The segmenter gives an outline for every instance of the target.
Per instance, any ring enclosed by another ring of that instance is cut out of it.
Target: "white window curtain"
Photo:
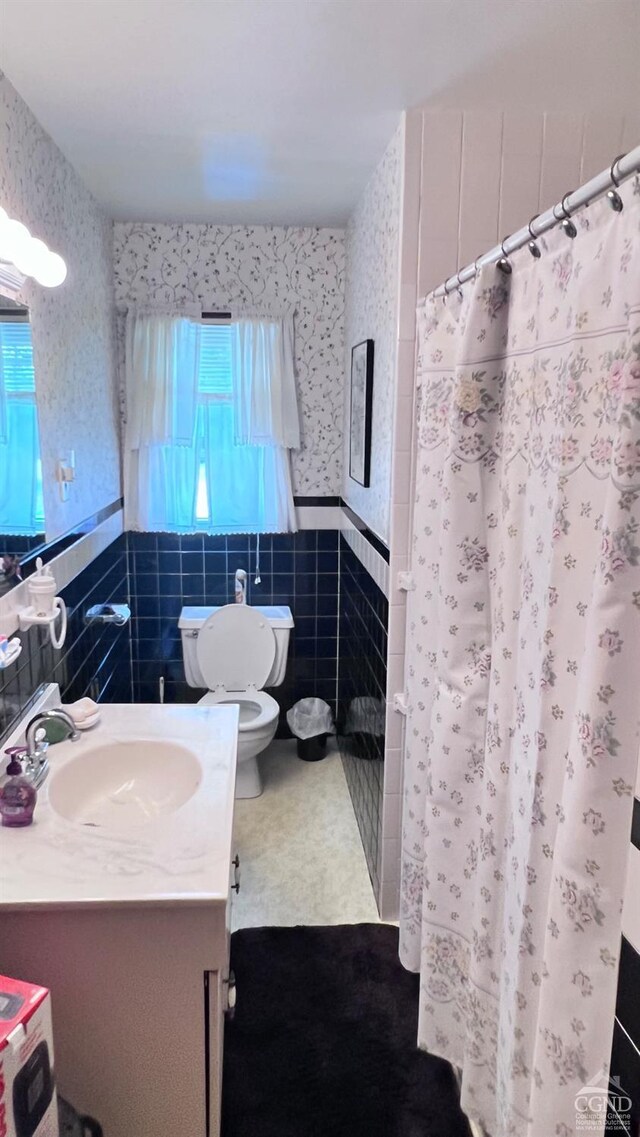
[[[301,445],[293,359],[293,316],[239,317],[231,322],[228,336],[209,337],[193,314],[131,312],[127,320],[126,369],[127,373],[126,504],[127,525],[132,529],[214,533],[294,531],[296,526],[290,469],[290,449]],[[202,516],[203,476],[206,489],[206,516]]]
[[[291,487],[288,449],[273,445],[242,445],[235,441],[235,409],[233,405],[212,401],[202,408],[205,451],[209,459],[205,462],[207,491],[210,513],[209,532],[220,533],[288,532],[296,529],[295,512]]]
[[[420,975],[419,1044],[461,1068],[461,1106],[494,1137],[571,1137],[583,1123],[595,1135],[604,1132],[604,1116],[586,1118],[579,1105],[583,1086],[607,1086],[615,1004],[622,903],[638,752],[640,649],[640,282],[637,256],[640,208],[638,180],[620,189],[625,209],[617,215],[602,201],[575,216],[576,240],[557,230],[540,240],[541,260],[516,253],[511,277],[492,266],[483,269],[462,298],[430,299],[419,312],[418,378],[420,386],[412,564],[417,588],[408,595],[407,681],[409,708],[406,733],[400,957]]]
[[[281,317],[241,317],[234,320],[232,326],[232,370],[235,404],[235,438],[238,443],[296,449],[300,447],[300,430],[296,396],[294,365],[294,326],[292,313]]]
[[[196,499],[198,452],[196,428],[200,338],[199,311],[145,311],[132,309],[127,314],[125,350],[127,415],[125,441],[125,517],[128,528],[146,531],[163,530],[190,531],[196,528]]]

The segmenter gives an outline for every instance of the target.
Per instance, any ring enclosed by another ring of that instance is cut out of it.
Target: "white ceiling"
[[[522,103],[541,109],[624,109],[640,98],[640,0],[0,0],[0,65],[100,201],[116,218],[137,220],[203,220],[250,223],[343,224],[405,108],[419,104],[505,107]]]

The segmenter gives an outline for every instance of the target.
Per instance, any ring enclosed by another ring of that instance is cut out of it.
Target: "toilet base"
[[[235,799],[241,799],[254,798],[260,796],[263,791],[263,787],[256,756],[239,759],[237,766],[236,776]]]

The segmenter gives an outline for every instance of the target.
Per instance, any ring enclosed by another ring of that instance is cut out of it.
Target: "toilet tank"
[[[219,606],[187,606],[182,608],[179,619],[185,675],[188,684],[193,687],[206,688],[206,683],[199,669],[196,647],[199,630],[208,617],[219,610]],[[265,617],[273,629],[276,643],[276,653],[271,671],[264,687],[272,687],[280,685],[284,679],[288,654],[290,631],[295,624],[289,606],[252,606]]]

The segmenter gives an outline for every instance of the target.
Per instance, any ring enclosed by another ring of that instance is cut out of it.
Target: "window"
[[[125,441],[125,512],[128,528],[150,531],[229,533],[281,532],[296,529],[290,473],[289,450],[301,446],[293,364],[293,317],[242,317],[232,320],[196,320],[191,312],[177,314],[131,309],[127,316],[125,353],[127,376],[127,423]]]
[[[36,535],[44,530],[43,491],[30,323],[27,316],[2,315],[0,319],[0,533]]]
[[[196,435],[198,451],[198,470],[196,508],[196,520],[199,527],[208,532],[255,532],[261,530],[275,514],[274,505],[287,491],[287,457],[284,451],[272,446],[240,445],[235,440],[235,415],[232,376],[232,322],[204,321],[201,330],[198,387],[198,405]]]

